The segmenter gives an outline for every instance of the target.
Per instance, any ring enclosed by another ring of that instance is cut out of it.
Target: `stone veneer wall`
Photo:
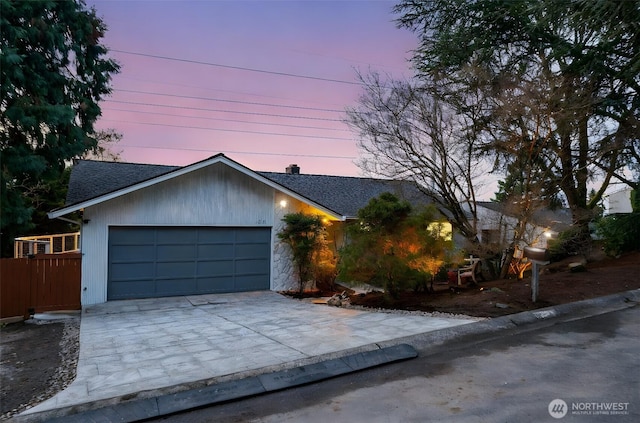
[[[286,214],[300,212],[323,215],[320,211],[281,193],[276,193],[274,216],[274,222],[272,235],[273,241],[272,283],[271,290],[278,291],[299,290],[299,282],[298,273],[292,260],[291,248],[286,244],[280,241],[277,235],[284,226],[283,218]],[[315,283],[310,280],[304,288],[311,289],[315,287]],[[280,207],[280,200],[287,201],[287,207]]]

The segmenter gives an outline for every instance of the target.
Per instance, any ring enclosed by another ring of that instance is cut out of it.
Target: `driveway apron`
[[[270,291],[246,293],[116,301],[85,308],[81,319],[79,359],[76,380],[61,392],[24,413],[28,414],[75,405],[214,378],[229,378],[249,372],[408,336],[473,322],[472,319],[432,317],[421,315],[395,314],[330,307],[292,299]]]

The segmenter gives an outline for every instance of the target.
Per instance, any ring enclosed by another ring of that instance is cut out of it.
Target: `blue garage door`
[[[250,291],[270,289],[270,228],[171,227],[110,227],[109,233],[108,286],[107,299],[111,300]]]

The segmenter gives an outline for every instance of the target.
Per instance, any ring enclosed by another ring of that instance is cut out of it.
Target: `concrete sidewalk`
[[[207,385],[233,380],[276,370],[287,369],[349,354],[355,351],[368,351],[380,348],[380,343],[471,323],[478,319],[431,317],[420,315],[382,313],[330,307],[287,298],[272,291],[249,293],[116,301],[86,308],[81,316],[80,349],[77,376],[72,384],[52,398],[24,412],[23,416],[64,408],[87,409],[93,404],[106,404],[194,388],[194,383],[206,380]]]

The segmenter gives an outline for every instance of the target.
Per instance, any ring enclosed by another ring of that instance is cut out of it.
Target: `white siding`
[[[108,227],[112,225],[203,226],[259,226],[272,227],[275,223],[275,190],[221,163],[217,163],[208,167],[156,185],[142,189],[88,208],[84,209],[84,219],[90,221],[82,227],[82,304],[87,305],[105,302],[107,293]],[[273,288],[273,271],[271,285]]]
[[[629,187],[622,190],[612,193],[608,195],[608,201],[607,214],[617,214],[632,213],[631,196],[632,189]]]

